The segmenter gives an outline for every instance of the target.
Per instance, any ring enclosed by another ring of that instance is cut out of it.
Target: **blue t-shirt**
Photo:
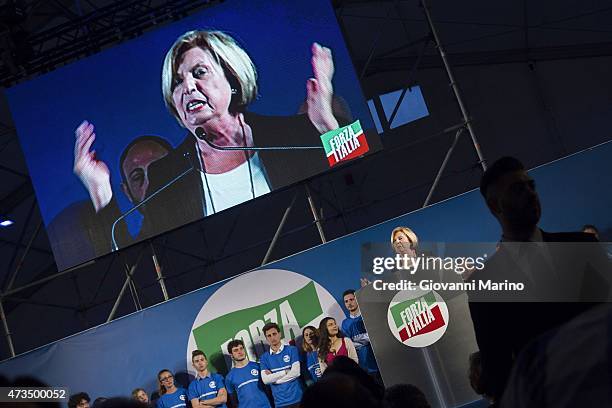
[[[344,320],[341,325],[342,332],[352,340],[355,346],[358,356],[359,363],[361,367],[370,373],[378,372],[379,370],[369,340],[365,341],[367,336],[367,332],[361,315],[354,317],[349,317]]]
[[[283,345],[279,353],[272,354],[268,351],[262,355],[260,362],[261,366],[261,370],[268,370],[274,373],[284,370],[289,370],[294,362],[299,362],[299,355],[296,347],[289,345]],[[275,406],[280,407],[297,403],[301,400],[302,394],[302,389],[297,377],[293,380],[285,383],[277,384],[271,384],[271,388],[274,399]]]
[[[311,351],[306,353],[306,366],[312,380],[316,383],[321,377],[321,371],[317,351]]]
[[[232,368],[225,378],[225,383],[228,393],[237,393],[238,403],[241,408],[271,408],[270,403],[264,390],[264,386],[260,376],[260,367],[258,363],[254,362],[249,362],[246,366],[238,368],[236,367]]]
[[[226,387],[225,386],[223,378],[220,374],[214,373],[209,373],[209,375],[203,378],[197,378],[191,382],[188,388],[188,396],[189,400],[196,399],[203,401],[217,397],[219,390]],[[216,405],[221,408],[227,408],[226,404]]]
[[[186,407],[188,399],[187,396],[187,391],[183,388],[177,388],[176,392],[169,394],[164,394],[157,400],[156,407],[159,408],[177,408]]]

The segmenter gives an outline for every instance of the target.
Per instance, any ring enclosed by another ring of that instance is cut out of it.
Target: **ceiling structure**
[[[45,338],[16,346],[17,353],[105,321],[100,316],[115,317],[163,300],[152,262],[142,265],[135,261],[155,254],[162,262],[171,263],[164,271],[171,297],[257,266],[264,257],[287,205],[297,197],[270,260],[294,253],[321,243],[303,185],[274,194],[267,199],[207,221],[206,230],[227,229],[221,240],[202,233],[202,243],[189,238],[204,228],[202,222],[97,261],[95,266],[85,266],[66,273],[58,273],[39,212],[33,188],[5,97],[0,108],[0,216],[14,220],[12,227],[0,228],[0,279],[3,309],[12,332],[29,329],[15,321],[22,308],[33,306],[66,313],[67,319],[74,322]],[[388,150],[308,183],[327,239],[335,238],[420,207],[449,144],[436,139],[444,129],[462,121],[418,0],[337,0],[333,3],[366,98],[430,79],[429,71],[440,85],[433,92],[441,93],[450,112],[446,117],[432,115],[436,125],[411,128],[420,136],[412,142],[428,145],[433,158],[430,171],[424,178],[398,178],[387,188],[385,175],[403,173],[406,144],[401,127],[391,136]],[[526,0],[470,1],[432,0],[428,2],[434,22],[453,68],[462,73],[470,67],[544,64],[548,61],[597,59],[612,56],[612,6],[609,2],[565,0],[530,2]],[[102,50],[214,4],[216,1],[70,0],[15,0],[0,2],[0,81],[6,88]],[[434,201],[474,188],[479,176],[478,161],[470,142],[459,146],[456,154],[464,159],[450,163]],[[240,233],[244,214],[263,210],[274,213],[257,235]],[[54,300],[51,276],[60,275],[62,289],[74,295]],[[542,156],[544,161],[570,153],[584,146],[566,142],[555,157]],[[504,149],[503,143],[487,137],[488,152]],[[145,275],[134,283],[125,278],[127,272]],[[470,96],[466,100],[469,109],[478,102]],[[115,302],[119,293],[127,293],[122,302]],[[470,95],[472,83],[467,79],[466,93]],[[8,357],[8,343],[0,353]],[[419,197],[408,204],[407,195]],[[458,77],[460,86],[465,74]],[[581,78],[566,79],[572,83]]]

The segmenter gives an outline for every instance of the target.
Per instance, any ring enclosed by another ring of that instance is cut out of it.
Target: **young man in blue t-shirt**
[[[212,406],[222,408],[226,408],[227,394],[225,387],[223,378],[220,374],[214,373],[210,373],[208,369],[208,361],[203,351],[195,349],[192,353],[192,364],[197,373],[196,378],[190,384],[187,391],[188,397],[191,402],[192,408],[208,408]]]
[[[349,289],[343,293],[343,298],[345,306],[349,313],[349,317],[343,320],[341,326],[342,332],[352,340],[355,346],[358,356],[360,366],[376,379],[377,381],[381,382],[379,371],[370,342],[368,334],[365,327],[355,295],[355,290]]]
[[[274,400],[275,407],[298,407],[302,396],[302,390],[301,385],[298,379],[300,375],[300,363],[298,351],[296,347],[282,343],[279,326],[275,323],[267,323],[262,330],[270,347],[269,351],[265,352],[260,359],[262,380],[266,384],[270,384]]]
[[[260,376],[260,365],[255,362],[249,361],[242,340],[233,340],[228,343],[227,349],[234,362],[234,367],[230,370],[225,379],[225,384],[228,392],[232,397],[233,405],[242,408],[270,408],[271,406],[267,396],[264,390],[264,386]]]

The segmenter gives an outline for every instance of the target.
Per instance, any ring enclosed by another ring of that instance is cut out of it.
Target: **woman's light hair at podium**
[[[418,247],[418,238],[415,232],[411,229],[407,227],[403,226],[399,226],[392,230],[390,239],[394,250],[399,253],[403,253],[405,249],[403,247],[406,237],[408,240],[410,245],[410,249],[416,250]]]

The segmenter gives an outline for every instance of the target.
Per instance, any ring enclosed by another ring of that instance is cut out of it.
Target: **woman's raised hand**
[[[325,133],[330,130],[338,128],[338,123],[333,114],[332,107],[333,88],[332,84],[332,80],[334,72],[334,65],[331,50],[314,42],[311,49],[312,53],[312,57],[311,61],[314,77],[307,80],[307,101],[308,109],[307,111],[309,119],[321,134]]]
[[[95,154],[95,150],[90,151],[96,137],[93,124],[87,121],[83,121],[75,131],[74,164],[73,171],[83,183],[89,194],[96,212],[105,207],[110,201],[112,197],[112,191],[110,181],[110,172],[107,165],[102,161],[96,159]]]

